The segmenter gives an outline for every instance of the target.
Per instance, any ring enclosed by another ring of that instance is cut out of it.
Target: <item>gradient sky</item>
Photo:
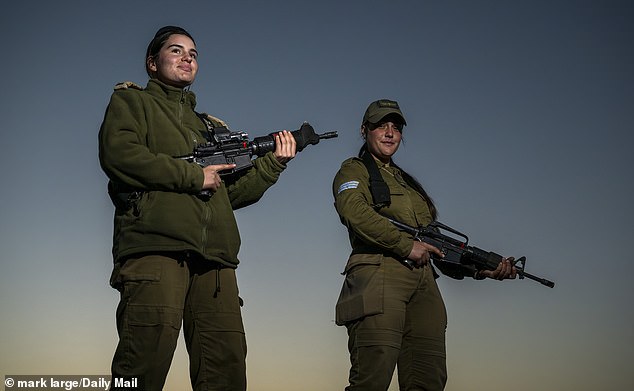
[[[233,130],[245,130],[253,137],[310,122],[319,132],[339,130],[339,137],[305,149],[258,204],[236,212],[243,240],[238,273],[248,345],[248,382],[252,391],[341,391],[347,382],[348,360],[345,329],[334,325],[334,306],[343,280],[341,273],[350,249],[345,231],[334,210],[330,184],[341,162],[358,151],[361,141],[358,128],[367,103],[380,98],[398,99],[408,122],[402,146],[394,159],[422,182],[440,209],[440,220],[469,234],[472,245],[507,255],[528,257],[527,271],[556,281],[554,290],[530,281],[456,281],[442,276],[438,281],[448,308],[448,391],[634,390],[633,228],[634,158],[634,7],[630,1],[399,1],[88,1],[23,1],[4,5],[0,20],[5,55],[0,63],[3,85],[0,109],[0,370],[1,374],[107,374],[117,339],[114,318],[118,295],[107,283],[111,269],[112,208],[106,193],[106,180],[97,160],[97,132],[114,84],[127,79],[146,85],[143,54],[156,29],[169,23],[184,26],[197,40],[201,69],[192,90],[198,94],[198,108],[225,119]],[[181,338],[165,390],[190,390],[186,355]]]

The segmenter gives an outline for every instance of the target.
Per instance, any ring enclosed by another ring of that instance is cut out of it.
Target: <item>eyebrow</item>
[[[183,45],[177,44],[172,44],[168,46],[168,48],[175,47],[181,48],[181,49],[185,50],[185,47]],[[198,53],[196,49],[194,48],[190,50],[190,52],[194,52],[197,56],[198,54]]]

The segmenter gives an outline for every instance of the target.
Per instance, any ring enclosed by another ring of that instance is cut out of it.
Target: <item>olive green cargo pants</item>
[[[176,347],[181,325],[184,325],[184,335],[190,360],[190,376],[193,390],[242,391],[246,389],[246,344],[234,269],[221,267],[215,263],[202,260],[193,260],[183,255],[168,256],[151,255],[129,260],[115,269],[110,283],[122,293],[117,310],[117,325],[119,341],[112,363],[112,377],[138,378],[139,386],[146,391],[162,390]]]
[[[445,337],[447,319],[445,306],[435,280],[433,270],[430,266],[410,270],[394,259],[378,255],[380,261],[375,262],[371,259],[351,259],[353,265],[349,264],[346,279],[337,307],[338,313],[338,322],[346,325],[349,337],[348,346],[351,364],[348,391],[387,391],[394,371],[398,365],[398,380],[401,391],[439,391],[444,389],[447,379]],[[345,314],[358,314],[367,313],[358,319],[345,321]]]

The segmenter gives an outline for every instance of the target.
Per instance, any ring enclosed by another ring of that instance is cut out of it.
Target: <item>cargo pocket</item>
[[[128,322],[131,327],[168,327],[179,332],[182,321],[182,311],[174,308],[160,306],[138,305],[128,305]]]
[[[129,259],[122,262],[115,262],[111,276],[109,281],[111,286],[121,292],[125,282],[144,282],[142,281],[155,282],[160,281],[161,275],[161,265],[144,262],[138,262],[139,259]]]
[[[137,363],[150,357],[160,362],[170,358],[179,335],[182,321],[182,307],[179,307],[181,292],[177,292],[174,286],[165,281],[167,273],[163,273],[160,261],[148,256],[136,259],[130,259],[115,269],[111,283],[120,290],[121,294],[120,302],[117,308],[117,329],[119,333],[120,343],[116,354],[120,366],[132,368]]]
[[[384,278],[383,257],[381,254],[356,254],[351,256],[344,272],[346,276],[336,306],[335,323],[340,326],[367,316],[383,313]]]

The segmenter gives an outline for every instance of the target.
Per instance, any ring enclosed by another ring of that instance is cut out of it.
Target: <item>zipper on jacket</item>
[[[186,90],[181,90],[181,95],[179,101],[179,106],[178,115],[180,130],[182,135],[185,136],[187,133],[188,129],[185,128],[183,120],[184,114],[184,107],[186,102],[185,91]],[[197,145],[195,144],[192,146],[194,147]]]
[[[182,129],[183,125],[183,109],[185,101],[184,91],[181,91],[181,96],[179,102],[179,123]]]
[[[199,145],[198,139],[194,130],[186,129],[183,122],[184,112],[184,107],[186,103],[186,95],[185,90],[181,91],[181,96],[179,100],[179,110],[178,114],[179,122],[183,136],[189,132],[191,135],[191,139],[192,143],[191,148],[194,148]]]

